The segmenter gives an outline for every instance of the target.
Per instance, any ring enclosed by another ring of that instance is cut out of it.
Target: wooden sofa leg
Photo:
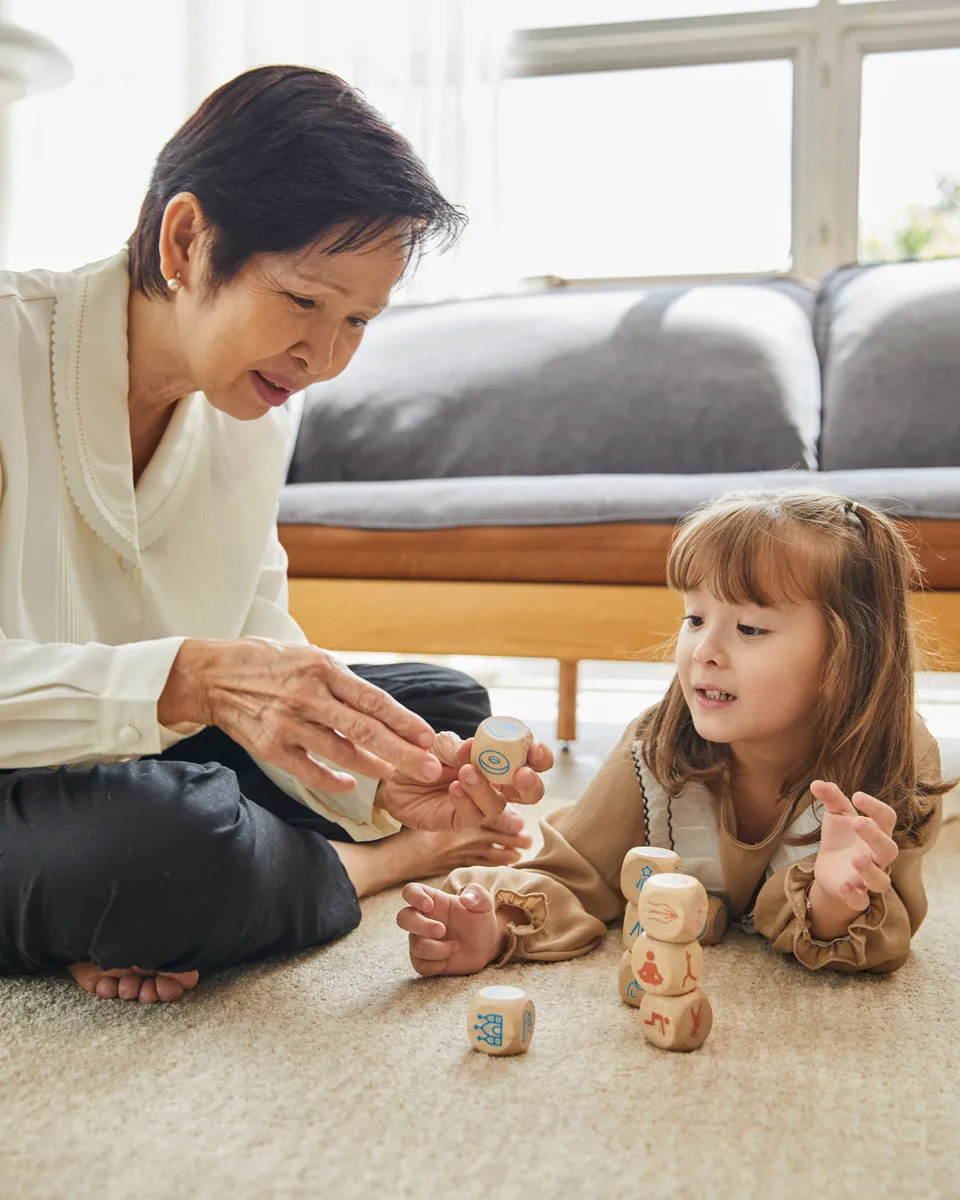
[[[559,661],[559,692],[557,734],[558,740],[569,742],[576,739],[578,670],[578,661]]]

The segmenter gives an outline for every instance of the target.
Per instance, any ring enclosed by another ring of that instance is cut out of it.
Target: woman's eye
[[[368,319],[363,317],[351,317],[347,319],[354,328],[364,328],[368,323]]]
[[[300,296],[290,293],[286,293],[289,299],[298,307],[304,309],[312,309],[315,307],[315,303],[312,299]]]
[[[703,618],[696,615],[688,614],[684,616],[683,620],[688,623],[691,628],[699,628],[703,623]]]
[[[738,629],[745,637],[755,637],[760,636],[768,632],[768,631],[762,628],[740,623],[738,625]]]

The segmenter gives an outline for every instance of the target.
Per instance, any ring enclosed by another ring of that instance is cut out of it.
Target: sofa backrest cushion
[[[816,466],[820,403],[819,365],[812,337],[814,289],[788,279],[723,285],[585,288],[390,310],[371,325],[356,357],[342,377],[307,388],[289,482],[379,480],[468,476],[603,473],[706,473]]]
[[[823,427],[820,455],[823,470],[898,467],[960,466],[960,259],[843,268],[824,279],[815,316],[816,339],[823,363]]]

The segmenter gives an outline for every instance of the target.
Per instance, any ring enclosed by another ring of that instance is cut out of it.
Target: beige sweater
[[[609,923],[622,918],[626,905],[618,883],[623,856],[632,846],[653,845],[676,849],[689,873],[698,877],[710,893],[724,897],[736,925],[766,937],[777,950],[792,954],[810,969],[892,972],[905,962],[912,938],[926,914],[927,903],[922,881],[922,858],[938,836],[941,818],[940,805],[923,830],[919,847],[902,849],[891,869],[892,888],[885,894],[871,894],[869,909],[855,919],[844,937],[825,943],[812,939],[806,917],[805,894],[813,874],[816,848],[785,846],[782,839],[817,829],[821,805],[807,792],[761,843],[749,844],[737,840],[732,800],[720,801],[704,784],[690,783],[672,800],[642,761],[633,720],[579,801],[551,814],[540,822],[545,844],[532,860],[513,868],[473,867],[454,870],[443,887],[457,895],[470,883],[480,883],[492,892],[498,905],[517,905],[527,913],[531,924],[512,926],[502,963],[514,958],[551,962],[584,954],[597,947]],[[921,778],[939,778],[940,760],[936,742],[918,716],[916,724],[917,754]]]

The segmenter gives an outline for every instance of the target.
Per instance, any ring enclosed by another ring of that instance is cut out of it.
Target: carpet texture
[[[66,979],[0,980],[0,1196],[26,1200],[291,1197],[509,1200],[514,1197],[838,1197],[957,1197],[960,1193],[960,1011],[955,952],[960,940],[960,821],[948,822],[925,871],[932,905],[908,963],[891,978],[812,973],[740,933],[706,951],[705,984],[716,1014],[713,1032],[702,1050],[683,1056],[646,1045],[637,1014],[617,999],[618,931],[586,958],[559,965],[513,965],[485,973],[488,981],[522,985],[534,996],[539,1019],[528,1055],[497,1060],[469,1050],[464,1032],[469,979],[417,980],[408,966],[405,936],[393,924],[400,897],[395,890],[364,902],[364,921],[354,935],[320,951],[206,977],[185,1001],[164,1007],[95,1001]]]

